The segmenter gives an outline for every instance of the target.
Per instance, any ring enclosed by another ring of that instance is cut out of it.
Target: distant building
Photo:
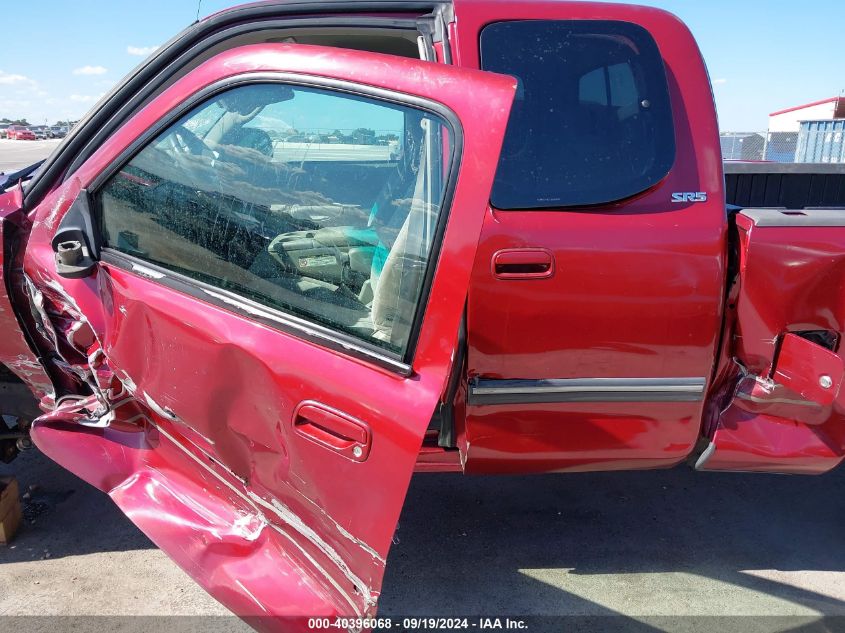
[[[843,162],[842,127],[835,121],[845,119],[845,96],[831,98],[781,110],[770,114],[765,156],[766,160],[781,162]]]
[[[724,132],[720,134],[720,142],[723,160],[759,161],[763,159],[766,141],[765,137],[761,134],[757,133],[729,132]]]
[[[768,130],[771,133],[799,133],[801,121],[813,121],[839,119],[845,118],[845,97],[834,97],[831,98],[785,109],[770,114]]]

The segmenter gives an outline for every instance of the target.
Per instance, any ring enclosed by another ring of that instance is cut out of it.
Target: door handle
[[[369,454],[372,442],[371,431],[368,424],[351,416],[313,401],[304,401],[298,406],[293,415],[293,424],[295,432],[302,437],[323,447],[338,453],[353,461],[362,462],[366,460]]]
[[[526,248],[522,249],[506,249],[498,251],[492,257],[492,272],[494,277],[503,280],[545,279],[553,277],[555,269],[553,252],[543,248]]]

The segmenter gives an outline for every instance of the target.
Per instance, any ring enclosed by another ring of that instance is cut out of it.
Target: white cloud
[[[134,56],[140,56],[145,57],[156,51],[160,47],[154,46],[138,47],[129,45],[131,46],[127,46],[127,53]]]
[[[74,102],[83,103],[91,102],[97,99],[98,96],[73,94],[74,95],[70,95],[69,99]]]
[[[17,74],[10,74],[0,70],[0,85],[7,85],[24,84],[35,85],[35,81],[23,75]]]
[[[104,74],[108,72],[107,68],[100,66],[95,66],[88,65],[75,69],[71,72],[75,75],[100,75]]]
[[[724,78],[717,78],[711,82],[715,85],[723,85],[727,83],[728,83],[728,79]]]
[[[0,110],[6,111],[19,110],[29,108],[31,105],[31,101],[27,100],[23,100],[5,99],[0,98]]]

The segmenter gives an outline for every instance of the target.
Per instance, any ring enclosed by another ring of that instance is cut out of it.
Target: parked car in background
[[[5,123],[0,123],[0,138],[6,138],[7,131],[11,124]]]
[[[43,125],[37,126],[29,126],[29,128],[35,135],[37,140],[45,140],[51,138],[50,131],[50,127]]]
[[[24,140],[36,140],[36,136],[34,132],[25,126],[17,125],[12,125],[7,128],[6,135],[7,139]]]
[[[50,129],[51,138],[64,138],[68,132],[68,128],[64,126],[52,126]]]

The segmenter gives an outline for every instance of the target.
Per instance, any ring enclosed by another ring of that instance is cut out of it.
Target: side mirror
[[[58,275],[68,278],[82,278],[91,275],[94,271],[99,255],[99,246],[90,211],[90,197],[88,191],[82,189],[63,218],[51,243],[55,256],[56,270]]]

